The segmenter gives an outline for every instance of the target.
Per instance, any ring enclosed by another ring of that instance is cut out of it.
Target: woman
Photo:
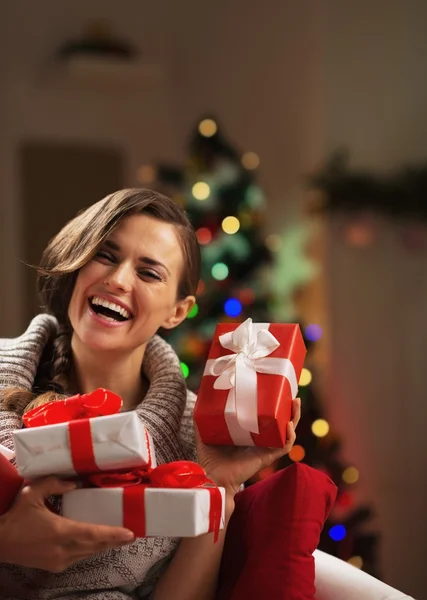
[[[196,460],[204,467],[209,477],[226,490],[226,523],[233,512],[235,495],[241,484],[258,471],[289,451],[295,440],[294,430],[300,415],[299,401],[295,401],[285,448],[279,450],[206,447],[194,432],[192,418],[195,396],[186,390],[178,358],[168,344],[155,334],[159,328],[174,328],[185,319],[195,302],[195,293],[200,275],[200,252],[195,234],[184,212],[168,198],[152,191],[131,189],[117,192],[96,203],[67,224],[51,241],[44,253],[39,271],[39,292],[47,314],[36,317],[25,334],[19,338],[0,342],[0,398],[3,409],[0,413],[0,443],[12,447],[11,431],[22,426],[21,415],[36,405],[76,393],[87,393],[99,387],[111,389],[122,397],[124,410],[135,410],[151,431],[159,464],[182,459]],[[0,519],[0,587],[2,598],[121,599],[150,596],[156,600],[202,600],[214,597],[225,531],[216,545],[211,534],[181,540],[166,538],[135,538],[125,529],[76,523],[51,512],[45,507],[45,498],[72,489],[73,485],[50,477],[27,486],[11,510]]]

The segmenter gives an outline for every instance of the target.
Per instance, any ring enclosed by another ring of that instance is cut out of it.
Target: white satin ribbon
[[[281,375],[289,380],[293,399],[297,396],[298,382],[293,364],[289,359],[268,357],[281,345],[268,329],[271,324],[265,323],[253,323],[250,317],[233,331],[220,336],[219,341],[223,347],[234,352],[233,354],[219,357],[207,361],[203,375],[212,375],[217,377],[213,387],[217,389],[230,389],[225,408],[225,420],[234,444],[241,446],[254,446],[251,432],[259,434],[257,391],[257,373]]]

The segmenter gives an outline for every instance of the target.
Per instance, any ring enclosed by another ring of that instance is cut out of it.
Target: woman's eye
[[[114,256],[113,256],[109,253],[105,251],[100,250],[95,254],[95,258],[99,258],[112,262],[114,261]]]
[[[145,269],[143,270],[138,272],[139,276],[143,278],[148,278],[160,281],[162,281],[162,279],[159,275],[159,274],[154,271],[153,271]]]

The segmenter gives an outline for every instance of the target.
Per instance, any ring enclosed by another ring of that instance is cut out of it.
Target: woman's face
[[[132,215],[115,229],[92,260],[79,271],[69,306],[68,313],[73,330],[73,341],[97,351],[114,351],[127,354],[144,350],[146,344],[160,327],[171,328],[179,324],[186,316],[194,303],[194,297],[190,296],[183,300],[177,300],[177,291],[183,267],[183,255],[174,226],[147,215]]]

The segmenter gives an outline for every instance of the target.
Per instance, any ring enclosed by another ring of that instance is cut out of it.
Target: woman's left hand
[[[295,429],[300,419],[301,413],[301,403],[299,398],[292,401],[292,419],[287,426],[287,437],[285,447],[279,448],[243,447],[206,445],[202,442],[199,434],[196,429],[196,442],[199,464],[203,467],[207,474],[217,485],[225,488],[227,495],[235,496],[241,485],[255,474],[289,452],[294,444],[296,438]]]

